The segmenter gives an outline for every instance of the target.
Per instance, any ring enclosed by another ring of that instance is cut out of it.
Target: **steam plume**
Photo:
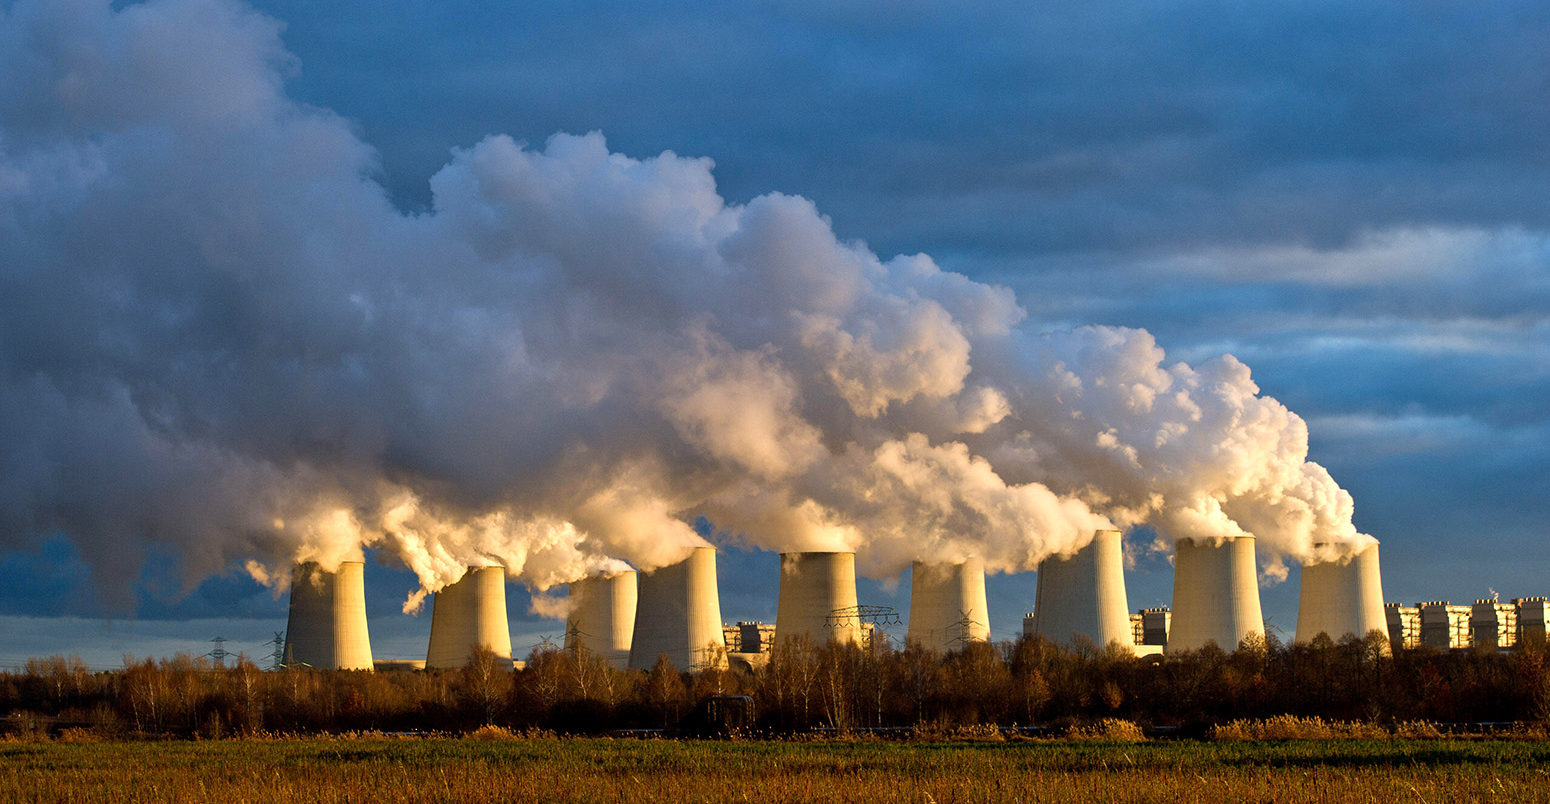
[[[294,67],[275,22],[231,0],[157,0],[115,9],[107,0],[21,1],[0,20],[0,278],[0,537],[14,547],[63,531],[122,603],[150,545],[176,549],[190,582],[237,563],[264,581],[297,558],[332,566],[378,547],[411,568],[431,591],[492,560],[539,589],[628,563],[645,570],[675,561],[703,541],[687,523],[700,515],[752,544],[776,550],[858,549],[864,573],[894,574],[913,561],[982,557],[990,571],[1031,570],[1043,556],[1078,549],[1098,527],[1150,523],[1170,537],[1219,538],[1250,530],[1267,556],[1310,556],[1315,542],[1341,553],[1370,540],[1351,527],[1351,500],[1308,455],[1304,421],[1259,391],[1237,359],[1171,365],[1146,331],[1098,327],[1040,335],[1009,291],[942,270],[925,254],[881,259],[861,243],[843,241],[807,199],[773,193],[737,206],[718,196],[710,161],[666,153],[640,160],[609,151],[602,134],[556,135],[538,149],[496,135],[457,152],[432,179],[433,207],[421,215],[394,210],[377,179],[377,156],[339,116],[289,99],[283,79]]]

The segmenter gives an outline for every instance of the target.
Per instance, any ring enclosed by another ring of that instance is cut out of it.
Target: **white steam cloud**
[[[372,546],[396,557],[434,591],[474,564],[498,563],[537,589],[629,563],[644,570],[677,560],[703,541],[688,523],[700,516],[751,544],[772,549],[858,549],[866,573],[891,575],[915,560],[983,556],[988,570],[1015,571],[1082,545],[1099,526],[1150,524],[1169,537],[1220,538],[1251,531],[1271,562],[1365,543],[1351,524],[1352,501],[1308,455],[1304,421],[1257,390],[1246,367],[1228,355],[1197,367],[1169,363],[1146,331],[1100,327],[1038,335],[1009,291],[943,271],[924,254],[881,259],[862,244],[843,242],[808,200],[774,193],[732,206],[717,194],[710,161],[667,154],[640,160],[610,152],[600,134],[554,136],[539,150],[496,135],[454,155],[432,180],[433,208],[420,215],[394,210],[376,178],[376,155],[340,117],[287,98],[283,78],[294,67],[275,22],[229,0],[158,0],[116,9],[106,0],[24,0],[0,12],[0,420],[0,537],[16,548],[60,531],[72,539],[109,591],[125,595],[151,545],[175,549],[191,582],[237,563],[281,584],[297,558],[336,564]]]

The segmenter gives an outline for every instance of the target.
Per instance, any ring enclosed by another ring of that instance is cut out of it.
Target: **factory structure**
[[[797,639],[815,645],[833,642],[872,648],[901,620],[891,608],[858,603],[854,552],[791,552],[781,554],[776,622],[722,622],[715,548],[702,545],[677,562],[650,571],[618,570],[571,582],[563,650],[577,657],[595,657],[618,669],[649,670],[663,658],[681,670],[763,666],[776,645]],[[1246,534],[1213,542],[1182,540],[1176,544],[1172,606],[1130,610],[1126,590],[1122,533],[1101,529],[1071,553],[1049,556],[1037,567],[1034,610],[1024,617],[1022,633],[1079,650],[1114,651],[1136,656],[1162,656],[1215,645],[1226,650],[1264,636],[1254,539]],[[424,660],[373,661],[366,619],[363,563],[346,561],[330,572],[311,562],[294,566],[283,664],[333,670],[464,667],[478,648],[507,663],[513,656],[505,597],[505,569],[477,565],[433,596],[430,639]],[[1376,542],[1352,555],[1302,566],[1296,641],[1383,633],[1387,650],[1513,649],[1523,643],[1542,644],[1550,633],[1550,599],[1477,600],[1470,606],[1435,600],[1411,605],[1384,602]],[[991,639],[983,560],[971,557],[951,562],[914,562],[911,573],[909,618],[902,642],[943,653]]]

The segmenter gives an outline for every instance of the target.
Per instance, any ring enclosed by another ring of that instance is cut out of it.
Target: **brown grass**
[[[1521,740],[1306,740],[1254,742],[1041,740],[1001,742],[753,741],[729,742],[531,738],[494,730],[473,739],[398,739],[357,735],[343,739],[191,742],[0,743],[0,801],[334,802],[357,801],[810,801],[1061,802],[1232,801],[1281,802],[1544,801],[1550,788],[1550,743]]]

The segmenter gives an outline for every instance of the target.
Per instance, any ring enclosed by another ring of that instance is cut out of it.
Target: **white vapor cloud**
[[[1009,290],[943,271],[925,254],[882,258],[860,243],[842,241],[808,199],[772,193],[733,205],[718,195],[711,162],[667,153],[640,160],[612,152],[601,134],[555,135],[538,149],[495,135],[457,152],[431,180],[431,208],[407,215],[388,203],[374,152],[340,116],[289,99],[283,81],[294,68],[274,22],[231,0],[157,0],[116,9],[105,0],[23,1],[0,17],[0,267],[0,538],[19,545],[62,530],[121,600],[150,544],[175,547],[191,582],[237,562],[272,580],[294,559],[335,564],[376,546],[414,571],[428,591],[492,560],[540,590],[625,562],[645,570],[677,560],[700,543],[695,516],[764,549],[856,549],[870,574],[896,574],[912,560],[982,556],[991,571],[1030,570],[1041,558],[1078,549],[1099,526],[1151,524],[1170,537],[1217,539],[1252,531],[1271,562],[1366,542],[1351,524],[1352,500],[1308,455],[1305,422],[1259,389],[1234,357],[1171,365],[1148,332],[1106,326],[1039,334]]]

